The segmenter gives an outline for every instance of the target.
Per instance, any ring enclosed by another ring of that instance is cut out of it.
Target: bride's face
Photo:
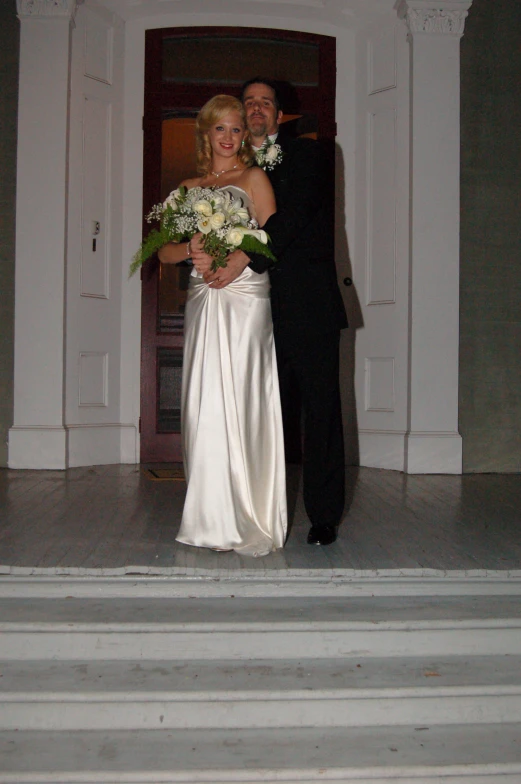
[[[245,135],[245,127],[241,116],[238,111],[233,111],[223,117],[209,129],[208,136],[213,154],[221,157],[232,158],[237,155]]]

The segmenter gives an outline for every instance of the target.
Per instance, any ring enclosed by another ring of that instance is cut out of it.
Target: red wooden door
[[[296,132],[314,135],[333,146],[335,135],[336,40],[331,37],[297,32],[254,28],[200,27],[151,30],[146,33],[143,199],[145,214],[160,201],[185,177],[194,174],[193,119],[203,104],[214,95],[220,93],[239,95],[242,82],[257,74],[289,83],[284,99],[285,120],[298,123]],[[188,268],[161,265],[156,258],[147,264],[142,273],[141,424],[141,462],[176,462],[181,460],[180,425],[180,401],[183,336],[183,315],[188,273]],[[151,228],[144,221],[144,232]]]

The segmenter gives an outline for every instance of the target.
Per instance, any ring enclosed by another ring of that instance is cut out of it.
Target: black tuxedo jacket
[[[274,189],[278,210],[265,224],[277,262],[272,265],[262,256],[252,255],[251,267],[259,273],[269,268],[271,283],[271,297],[274,328],[276,333],[290,336],[310,332],[329,332],[347,327],[347,319],[337,280],[334,258],[334,208],[327,182],[327,166],[320,144],[308,138],[293,139],[280,133],[277,139],[284,153],[282,161],[267,173]]]

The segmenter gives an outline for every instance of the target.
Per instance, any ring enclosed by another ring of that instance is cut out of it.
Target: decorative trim
[[[108,364],[109,360],[107,352],[85,351],[80,351],[79,356],[78,379],[78,406],[91,408],[108,406]],[[97,371],[99,375],[97,379],[99,386],[96,390],[91,389],[87,391],[84,388],[84,381],[87,377],[92,382],[93,371]],[[96,362],[93,366],[93,360]]]
[[[435,2],[437,0],[402,0],[396,5],[399,18],[404,19],[411,34],[442,34],[460,37],[463,35],[465,22],[472,0],[451,0]]]
[[[27,17],[66,18],[73,21],[76,13],[77,7],[82,4],[85,0],[17,0],[17,13],[19,18]]]

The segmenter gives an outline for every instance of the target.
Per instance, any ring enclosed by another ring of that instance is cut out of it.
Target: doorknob
[[[352,285],[353,282],[351,278],[349,277],[345,277],[343,280],[343,284],[347,287]]]

